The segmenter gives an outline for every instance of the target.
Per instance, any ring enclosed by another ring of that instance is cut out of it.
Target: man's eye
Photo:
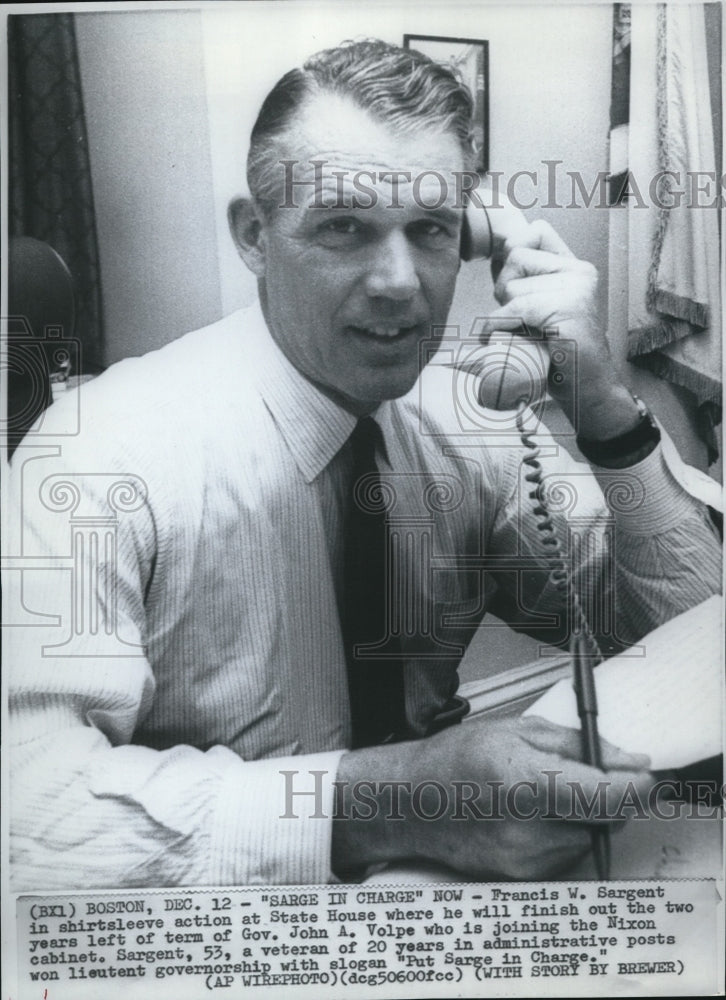
[[[328,220],[318,228],[318,237],[324,246],[336,248],[354,244],[360,241],[363,232],[362,227],[357,221],[348,217]]]
[[[410,231],[411,236],[416,240],[430,246],[438,247],[442,247],[458,238],[458,234],[454,232],[453,228],[438,222],[432,221],[420,221],[413,224]]]
[[[351,219],[337,219],[329,221],[324,228],[332,231],[344,233],[350,233],[357,232],[359,228],[358,223]]]

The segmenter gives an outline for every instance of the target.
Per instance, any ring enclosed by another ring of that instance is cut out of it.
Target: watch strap
[[[655,448],[661,439],[661,431],[644,402],[637,397],[633,396],[641,415],[640,421],[631,429],[613,438],[597,440],[577,436],[577,445],[584,457],[595,464],[605,464],[611,461],[621,461],[633,456],[633,462],[641,460]]]

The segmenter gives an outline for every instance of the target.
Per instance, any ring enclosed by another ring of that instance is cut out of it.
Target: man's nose
[[[420,284],[411,247],[404,233],[398,231],[388,234],[388,237],[374,248],[375,260],[366,279],[366,292],[371,297],[382,297],[398,301],[411,299],[420,288]]]

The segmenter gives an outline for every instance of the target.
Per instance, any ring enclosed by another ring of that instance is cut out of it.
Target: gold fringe
[[[647,354],[699,332],[695,331],[682,321],[670,319],[666,317],[655,317],[653,324],[628,331],[627,340],[627,360],[634,361],[638,356]]]
[[[694,326],[704,329],[710,325],[710,313],[708,304],[691,299],[663,289],[657,289],[655,293],[655,307],[657,311],[684,321]]]

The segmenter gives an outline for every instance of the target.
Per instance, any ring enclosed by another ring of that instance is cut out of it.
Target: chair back
[[[73,278],[61,256],[46,243],[31,237],[22,236],[10,238],[8,258],[8,329],[6,365],[7,369],[7,441],[9,459],[25,434],[52,401],[51,372],[63,364],[68,352],[61,341],[74,335],[75,309]]]

